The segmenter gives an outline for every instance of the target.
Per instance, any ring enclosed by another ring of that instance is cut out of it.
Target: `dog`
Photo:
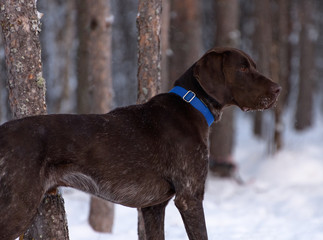
[[[155,240],[164,239],[164,216],[165,208],[170,199],[175,195],[175,204],[181,214],[189,240],[207,240],[207,233],[202,205],[209,158],[208,144],[209,126],[220,119],[222,108],[235,104],[244,111],[267,109],[274,105],[281,90],[280,86],[258,72],[254,61],[243,51],[232,48],[212,48],[194,64],[175,82],[174,87],[169,93],[159,94],[144,104],[118,108],[104,115],[94,114],[76,115],[60,114],[33,116],[7,122],[0,126],[0,239],[14,239],[24,232],[31,223],[44,194],[48,191],[59,186],[72,187],[112,202],[141,209],[144,221],[146,238]]]

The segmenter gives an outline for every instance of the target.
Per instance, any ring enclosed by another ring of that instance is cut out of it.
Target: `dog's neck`
[[[187,90],[189,90],[195,93],[197,98],[201,100],[207,107],[211,112],[215,118],[215,122],[220,120],[222,114],[222,110],[223,106],[214,99],[209,96],[203,89],[197,80],[194,76],[194,70],[195,64],[185,72],[179,79],[175,81],[174,86],[179,86]]]

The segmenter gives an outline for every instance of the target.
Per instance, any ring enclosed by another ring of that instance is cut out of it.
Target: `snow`
[[[114,14],[113,16],[112,14],[108,16],[108,18],[107,16],[105,20],[107,24],[113,24],[115,20]]]
[[[323,239],[323,144],[323,121],[319,117],[314,127],[302,133],[297,133],[292,130],[291,124],[287,126],[287,130],[284,135],[285,143],[284,151],[272,156],[267,156],[267,145],[264,141],[254,138],[251,133],[251,122],[247,114],[240,113],[237,123],[237,129],[238,133],[236,141],[237,145],[234,155],[240,166],[240,174],[246,183],[241,186],[232,180],[223,180],[209,176],[206,187],[204,206],[209,239],[226,240],[319,240]],[[116,204],[115,221],[113,234],[105,234],[94,232],[87,223],[90,196],[75,190],[64,188],[64,193],[71,240],[120,240],[137,239],[137,214],[136,209],[127,208]],[[188,239],[180,216],[172,200],[166,210],[165,234],[167,240],[181,240]]]

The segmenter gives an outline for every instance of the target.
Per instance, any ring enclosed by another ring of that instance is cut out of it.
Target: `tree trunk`
[[[224,110],[221,121],[216,123],[212,128],[210,136],[210,171],[217,175],[224,177],[231,177],[235,168],[232,157],[234,130],[234,108],[229,108]],[[238,0],[217,0],[215,5],[216,23],[217,28],[216,35],[216,46],[238,47],[240,39],[240,34],[238,29],[239,17],[239,4]]]
[[[273,25],[279,28],[273,28],[273,46],[271,66],[272,72],[272,78],[278,82],[282,87],[282,91],[280,94],[278,102],[276,108],[274,109],[275,115],[275,123],[274,142],[273,151],[276,152],[280,150],[283,146],[283,138],[282,136],[284,128],[282,120],[282,115],[284,107],[285,108],[290,88],[289,78],[291,66],[291,51],[289,41],[288,39],[290,34],[291,25],[290,12],[291,8],[289,0],[277,0],[274,2],[278,5],[278,10],[274,13],[273,20]]]
[[[161,83],[161,42],[160,38],[161,30],[161,20],[162,0],[155,0],[149,1],[139,0],[138,13],[137,19],[138,39],[138,72],[137,76],[138,80],[138,93],[137,102],[142,103],[146,101],[156,94],[160,91]]]
[[[95,197],[91,197],[90,207],[89,222],[91,226],[95,231],[102,232],[107,232],[111,233],[114,221],[114,204],[110,202]]]
[[[111,70],[111,34],[112,18],[110,15],[110,1],[102,0],[96,1],[94,5],[92,0],[85,0],[78,3],[78,31],[80,43],[79,44],[79,64],[78,66],[79,72],[78,104],[80,113],[105,113],[111,110],[113,105],[113,98]],[[107,201],[92,197],[91,200],[89,222],[93,229],[100,232],[112,232],[114,213],[114,205]]]
[[[107,113],[114,107],[113,99],[114,95],[113,91],[111,67],[111,50],[112,38],[111,34],[113,18],[110,12],[110,1],[104,0],[97,0],[94,5],[92,0],[86,0],[87,4],[88,4],[87,11],[90,18],[87,24],[88,28],[86,32],[89,36],[88,49],[89,54],[88,57],[88,69],[89,75],[87,76],[90,84],[90,94],[91,104],[90,108],[92,113]]]
[[[46,114],[45,91],[46,91],[45,80],[42,75],[42,69],[40,51],[41,53],[39,39],[40,25],[34,0],[29,0],[22,3],[16,3],[12,1],[1,0],[1,5],[2,10],[1,18],[1,22],[4,39],[6,60],[8,75],[9,99],[10,105],[14,118],[20,118],[31,115]]]
[[[255,44],[254,48],[256,49],[256,57],[257,67],[260,72],[266,76],[270,77],[270,63],[271,55],[272,37],[271,16],[271,11],[270,0],[263,0],[261,1],[254,1],[255,5],[255,19],[256,23],[254,35],[254,40]],[[263,137],[263,129],[262,119],[263,117],[261,112],[256,112],[254,120],[254,134],[259,137]]]
[[[171,87],[169,83],[169,72],[168,65],[169,45],[169,36],[170,16],[170,0],[163,0],[162,4],[161,29],[161,86],[162,92],[167,92],[169,91]]]
[[[196,0],[186,0],[184,7],[182,1],[171,0],[170,11],[171,11],[170,30],[170,44],[171,54],[169,57],[169,82],[168,89],[171,89],[175,80],[176,80],[199,58],[201,54],[202,48],[202,40],[201,17],[200,11],[201,11],[200,1]]]
[[[153,0],[149,1],[143,0],[139,0],[137,20],[138,38],[138,72],[137,76],[138,80],[138,94],[137,103],[143,103],[155,95],[159,93],[161,85],[161,20],[162,0]],[[138,238],[141,240],[146,240],[145,228],[141,210],[138,207]]]
[[[314,26],[313,19],[313,12],[315,9],[313,0],[300,0],[300,6],[299,11],[301,24],[300,41],[300,58],[299,79],[299,90],[297,102],[297,107],[295,117],[295,130],[303,130],[311,126],[313,119],[313,93],[315,64],[314,59],[314,46],[316,41],[314,32],[316,31]]]
[[[59,195],[46,195],[46,196],[43,202],[40,206],[38,210],[39,213],[36,216],[31,227],[27,230],[23,237],[23,240],[35,240],[46,239],[51,240],[60,239],[65,240],[69,239],[68,236],[68,227],[66,223],[66,219],[65,214],[60,214],[60,212],[65,212],[64,206],[64,202],[63,198]]]
[[[90,113],[90,96],[89,92],[90,87],[89,76],[90,75],[88,66],[89,62],[89,55],[90,53],[88,47],[90,39],[89,33],[90,29],[89,23],[90,19],[88,8],[88,1],[79,1],[76,3],[77,11],[77,34],[79,42],[77,52],[77,113],[82,114]]]
[[[239,0],[216,0],[215,4],[216,24],[217,27],[216,32],[216,38],[215,42],[216,46],[238,47],[240,43],[239,20]]]
[[[112,48],[113,60],[112,64],[113,80],[114,89],[117,94],[115,94],[115,100],[116,106],[125,106],[136,103],[137,99],[137,89],[138,85],[137,80],[137,41],[136,43],[137,35],[136,23],[135,20],[137,15],[138,5],[138,0],[114,0],[112,3],[112,7],[114,19],[112,34]]]
[[[39,37],[40,27],[40,21],[34,0],[14,1],[0,0],[1,14],[0,18],[4,39],[5,51],[8,75],[9,99],[10,105],[14,118],[20,118],[33,115],[46,114],[45,92],[46,92],[45,80],[42,75],[41,52]],[[55,194],[53,195],[46,195],[39,208],[35,217],[35,221],[27,231],[26,235],[21,237],[24,239],[59,239],[63,240],[68,239],[68,234],[63,201],[60,195]]]

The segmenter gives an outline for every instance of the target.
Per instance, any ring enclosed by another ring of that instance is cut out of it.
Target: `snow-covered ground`
[[[237,146],[234,154],[236,159],[239,163],[240,173],[246,184],[240,185],[231,180],[222,180],[209,176],[207,183],[204,205],[209,239],[216,240],[323,240],[323,120],[318,116],[314,127],[302,133],[295,133],[287,123],[287,130],[284,136],[285,142],[284,150],[273,156],[268,156],[266,143],[253,137],[251,133],[251,123],[246,115],[241,112],[237,125],[238,136],[236,140]],[[102,234],[94,232],[87,223],[89,204],[89,195],[70,189],[63,189],[64,193],[71,240],[122,240],[137,239],[137,210],[116,205],[115,222],[113,234]],[[165,229],[167,240],[181,240],[188,239],[180,216],[172,200],[167,208]]]

